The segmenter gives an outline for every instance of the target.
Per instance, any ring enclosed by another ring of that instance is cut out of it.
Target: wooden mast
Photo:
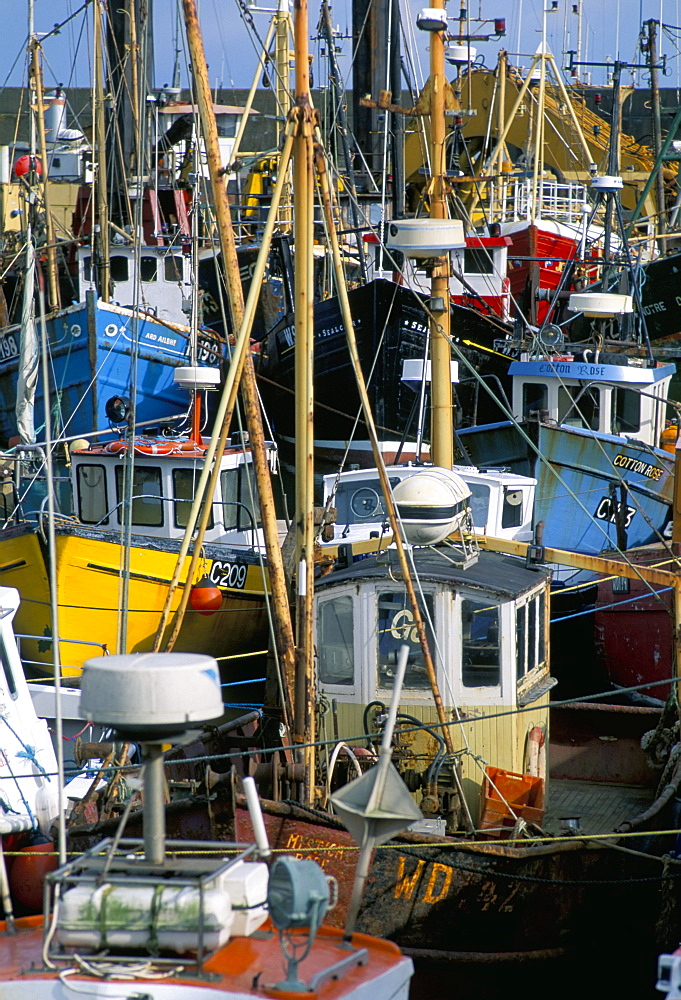
[[[313,263],[314,152],[313,147],[316,118],[310,96],[307,0],[294,0],[295,100],[291,115],[295,123],[294,142],[294,237],[296,252],[294,284],[295,336],[296,455],[295,460],[296,490],[295,527],[297,578],[297,623],[296,680],[294,714],[294,740],[307,745],[303,753],[305,765],[305,796],[310,805],[314,799],[314,753],[309,744],[315,740],[315,688],[313,644],[314,555],[313,426],[313,298],[314,286]]]
[[[436,261],[432,269],[430,315],[431,395],[431,458],[435,465],[451,469],[453,462],[453,429],[450,332],[449,255],[445,254]],[[443,26],[443,30],[430,32],[431,130],[431,147],[430,214],[432,219],[444,219],[448,218],[446,171],[446,145],[445,95],[447,83],[445,73],[445,31]],[[432,8],[444,10],[444,0],[433,0]]]
[[[244,301],[229,204],[222,165],[207,68],[195,0],[183,0],[187,36],[206,151],[233,329],[240,331],[244,317]],[[293,673],[293,636],[282,556],[279,543],[275,508],[252,358],[246,349],[241,358],[233,358],[233,364],[243,365],[241,385],[253,457],[266,549],[275,620],[279,655],[287,680]],[[190,587],[185,586],[178,615],[180,619],[186,608]],[[222,438],[228,431],[230,412],[220,433]],[[216,463],[220,460],[221,452],[217,452]]]
[[[99,294],[103,301],[108,302],[110,298],[109,218],[108,205],[107,177],[106,135],[104,104],[103,45],[100,3],[97,1],[94,8],[94,67],[95,89],[95,123],[97,159],[96,190],[98,237],[97,246],[98,256]]]

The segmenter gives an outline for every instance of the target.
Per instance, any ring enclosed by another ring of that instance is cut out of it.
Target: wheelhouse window
[[[546,385],[535,383],[525,383],[523,386],[522,408],[524,417],[528,417],[535,413],[539,414],[539,411],[548,409],[548,389]]]
[[[153,282],[157,280],[158,259],[153,256],[142,256],[140,259],[140,280],[147,282]]]
[[[353,600],[351,595],[342,595],[319,604],[317,627],[318,665],[320,683],[337,685],[352,685],[354,681],[354,666],[353,643],[354,631]]]
[[[546,606],[545,593],[541,593],[516,609],[516,662],[517,680],[522,680],[524,676],[546,661]]]
[[[164,276],[166,281],[176,283],[182,281],[183,270],[182,257],[175,255],[167,255],[164,259]]]
[[[427,673],[423,654],[408,597],[405,590],[384,590],[377,594],[377,621],[378,669],[377,684],[379,688],[392,688],[397,668],[397,660],[401,646],[407,644],[410,650],[404,682],[405,688],[418,689],[430,689],[430,683]],[[425,606],[421,610],[430,649],[434,649],[433,639],[430,624],[434,615],[434,604],[433,595],[425,594]]]
[[[468,598],[462,598],[462,679],[464,687],[494,687],[500,685],[500,641],[499,610],[498,606]]]
[[[469,482],[468,485],[471,491],[471,496],[468,502],[470,507],[473,520],[473,524],[477,527],[483,528],[487,525],[488,519],[490,496],[490,488],[488,484],[473,482]]]
[[[341,483],[335,495],[334,502],[337,512],[337,524],[354,524],[381,521],[386,517],[384,500],[380,482],[378,478],[354,483]],[[400,481],[396,476],[389,480],[392,488]]]
[[[558,390],[558,422],[570,426],[595,430],[599,429],[600,405],[600,390],[595,387],[585,388],[581,386],[560,386]]]
[[[164,522],[164,517],[161,482],[161,468],[155,467],[135,466],[133,479],[132,520],[133,525],[149,527],[162,527]],[[116,466],[116,482],[119,524],[124,522],[123,504],[125,499],[124,484],[125,467],[121,466]]]
[[[87,524],[108,524],[108,498],[105,466],[98,464],[80,464],[77,468],[76,475],[78,510],[80,520]]]
[[[478,274],[489,275],[493,273],[494,269],[492,255],[482,248],[468,248],[464,250],[464,273],[472,275]]]
[[[507,528],[520,527],[522,523],[523,505],[523,495],[522,490],[504,488],[503,495],[502,518],[502,528]]]
[[[175,526],[179,528],[186,528],[188,522],[192,504],[195,497],[197,484],[200,477],[200,471],[194,468],[173,469],[174,519]],[[213,512],[212,508],[207,526],[210,531],[214,525]]]
[[[634,390],[615,387],[612,394],[612,433],[629,433],[638,432],[641,427],[641,394]]]
[[[223,511],[225,531],[234,530],[246,531],[255,529],[259,523],[259,511],[254,484],[249,484],[248,474],[245,465],[237,468],[223,471],[221,477]]]
[[[110,276],[112,281],[117,282],[124,282],[128,280],[129,274],[129,261],[127,257],[119,255],[112,255],[110,258]]]

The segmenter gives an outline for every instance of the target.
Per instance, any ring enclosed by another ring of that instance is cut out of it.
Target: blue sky
[[[641,22],[653,18],[668,26],[661,33],[661,51],[667,56],[668,74],[661,85],[679,87],[681,32],[674,29],[681,24],[680,0],[580,0],[582,13],[582,60],[607,63],[617,57],[628,62],[634,61]],[[212,85],[249,87],[257,62],[255,44],[242,21],[235,0],[200,0],[199,9]],[[488,65],[492,65],[501,46],[520,56],[512,61],[527,66],[541,38],[542,0],[469,0],[470,15],[477,15],[481,6],[484,17],[506,19],[506,38],[478,47]],[[56,36],[44,42],[46,86],[88,86],[90,76],[90,57],[87,43],[89,26],[80,13]],[[24,61],[23,48],[27,32],[28,0],[0,0],[3,9],[13,12],[3,25],[4,43],[0,83],[20,84],[22,80]],[[154,0],[157,86],[169,82],[172,75],[176,13],[175,0]],[[558,0],[558,10],[546,17],[548,42],[560,65],[564,48],[576,48],[578,18],[573,12],[574,1]],[[34,0],[35,28],[38,33],[46,32],[81,8],[83,0]],[[344,34],[350,29],[350,3],[346,0],[334,0],[331,17]],[[349,73],[350,41],[340,38],[342,67]],[[426,37],[415,32],[424,72],[427,66]],[[263,37],[267,29],[268,14],[254,12],[253,19]],[[401,0],[411,8],[412,21],[427,1]],[[594,68],[591,82],[601,85],[605,82],[606,68]],[[314,0],[309,0],[311,31],[317,23],[318,9]],[[449,14],[458,16],[459,0],[449,0]],[[183,67],[182,84],[188,77]],[[640,74],[639,84],[646,83]]]

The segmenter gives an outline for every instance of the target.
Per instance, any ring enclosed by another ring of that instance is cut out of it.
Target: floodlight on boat
[[[623,190],[623,178],[619,176],[607,176],[597,176],[592,178],[590,186],[591,190],[598,191],[606,193],[610,192],[614,193]]]
[[[424,380],[427,384],[431,382],[431,360],[413,359],[405,359],[403,362],[401,380],[417,391]],[[459,367],[457,361],[450,361],[450,379],[453,384],[459,382]]]
[[[448,21],[446,11],[442,8],[424,8],[418,13],[416,21],[417,26],[420,30],[432,32],[438,32],[447,30]]]
[[[175,369],[174,374],[174,382],[180,388],[190,390],[215,389],[219,388],[220,378],[220,373],[219,369],[202,366],[183,366]]]
[[[469,501],[472,494],[469,486],[463,479],[448,469],[432,467],[420,470],[400,481],[392,491],[403,537],[411,545],[433,545],[443,540],[449,535],[465,526],[469,518]]]
[[[584,292],[570,294],[568,308],[574,312],[579,312],[588,317],[604,319],[620,317],[624,315],[633,313],[633,303],[632,296],[612,293]]]
[[[425,258],[443,256],[451,250],[465,248],[466,244],[462,220],[446,219],[418,218],[420,219],[394,220],[388,224],[387,244],[390,249],[399,250],[408,257]]]
[[[311,987],[298,978],[298,966],[308,954],[330,903],[329,881],[320,867],[314,860],[283,857],[277,859],[271,867],[267,896],[268,908],[272,922],[279,932],[282,949],[287,962],[287,979],[277,984],[273,989],[285,992],[308,993]],[[308,928],[308,939],[303,945],[299,936],[298,946],[289,949],[285,933]]]

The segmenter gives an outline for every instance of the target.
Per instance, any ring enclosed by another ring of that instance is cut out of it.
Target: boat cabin
[[[581,428],[608,435],[616,435],[658,447],[665,426],[666,404],[670,382],[675,370],[674,364],[657,364],[653,367],[646,366],[641,360],[624,356],[589,352],[594,356],[577,360],[570,356],[517,361],[510,364],[509,373],[512,379],[512,403],[514,417],[519,420],[533,416],[556,425]]]
[[[469,488],[471,495],[468,502],[471,513],[473,527],[476,533],[519,541],[531,541],[536,479],[495,469],[479,469],[473,466],[456,466],[453,471]],[[331,505],[337,510],[333,543],[350,542],[371,537],[373,532],[378,536],[390,530],[385,509],[379,477],[375,469],[357,469],[324,477],[324,506]],[[386,468],[391,488],[408,478],[432,471],[434,466],[405,464]]]
[[[170,323],[188,323],[191,309],[192,281],[192,264],[190,256],[184,255],[179,247],[161,247],[145,245],[140,249],[132,246],[111,244],[110,258],[111,302],[126,308],[135,307]],[[95,288],[97,278],[93,263],[92,253],[90,247],[80,247],[76,254],[79,285],[82,297],[88,288]]]
[[[489,310],[506,322],[510,317],[510,284],[507,275],[509,238],[474,235],[464,237],[465,246],[455,247],[449,251],[451,263],[450,294],[453,303],[484,311]],[[368,260],[370,277],[393,277],[396,270],[393,266],[394,250],[389,255],[382,250],[378,237],[373,233],[364,235],[365,250]],[[399,280],[419,293],[430,295],[431,277],[422,254],[421,258],[406,257]]]
[[[412,549],[414,581],[448,718],[466,720],[451,729],[455,748],[460,748],[465,794],[472,813],[478,810],[484,771],[476,757],[514,773],[527,772],[528,734],[535,726],[548,727],[548,692],[553,685],[548,666],[548,591],[550,570],[529,568],[521,560],[483,551],[466,569],[452,554],[452,549],[431,546]],[[367,731],[369,707],[389,704],[400,646],[409,645],[409,659],[399,708],[417,725],[437,726],[433,695],[396,553],[390,550],[325,575],[316,584],[316,647],[318,651],[318,684],[320,693],[335,704],[334,720],[341,740],[357,739],[357,735]],[[416,777],[429,769],[437,752],[436,728],[424,736],[424,746],[413,732],[402,738],[403,754],[399,769],[413,771],[406,784],[413,790],[418,784]],[[537,709],[519,715],[511,710],[532,705]]]
[[[181,539],[184,535],[196,489],[202,470],[206,448],[191,441],[162,438],[136,438],[132,508],[132,529],[136,534],[167,539]],[[125,521],[125,456],[130,443],[122,439],[104,445],[95,445],[73,452],[72,483],[75,511],[80,522],[85,525],[118,529]],[[221,461],[221,473],[212,503],[212,513],[205,536],[206,543],[226,543],[251,547],[263,544],[250,452],[242,446],[234,446],[226,449]]]

